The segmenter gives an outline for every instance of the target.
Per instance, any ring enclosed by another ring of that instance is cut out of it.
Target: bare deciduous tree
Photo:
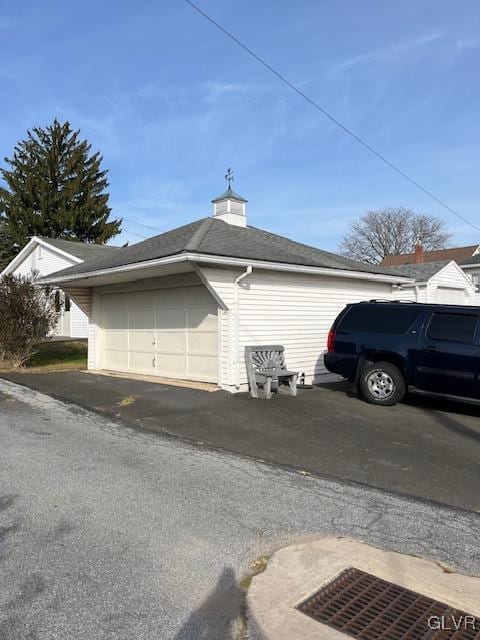
[[[368,211],[352,224],[344,237],[340,246],[341,253],[354,259],[371,264],[378,264],[388,255],[395,255],[414,252],[416,244],[422,244],[425,250],[432,250],[445,248],[452,235],[447,231],[445,222],[433,216],[426,214],[420,214],[410,209],[402,207],[387,207],[376,211]]]

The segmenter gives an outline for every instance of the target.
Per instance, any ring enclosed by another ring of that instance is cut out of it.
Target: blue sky
[[[114,242],[136,242],[154,233],[135,222],[165,230],[210,214],[210,200],[224,190],[224,171],[230,165],[236,170],[234,188],[249,200],[249,223],[325,249],[335,250],[348,224],[366,209],[402,205],[445,218],[457,244],[480,242],[480,235],[393,173],[255,62],[181,0],[99,1],[94,0],[15,3],[0,2],[1,81],[0,156],[8,155],[30,126],[48,124],[53,118],[68,119],[104,156],[104,166],[108,167],[113,214],[126,217],[123,234]],[[245,1],[198,0],[199,6],[236,35],[351,129],[473,222],[480,225],[480,6],[476,0],[419,0],[415,2],[355,0]]]

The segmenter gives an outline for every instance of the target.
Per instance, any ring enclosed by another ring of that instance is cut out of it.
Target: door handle
[[[432,345],[430,345],[426,347],[426,351],[432,352],[436,352],[440,351],[440,348],[436,346]]]

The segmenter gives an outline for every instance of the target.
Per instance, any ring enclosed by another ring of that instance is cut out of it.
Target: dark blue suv
[[[367,402],[379,405],[393,405],[403,398],[407,390],[418,393],[480,404],[480,307],[435,305],[405,302],[373,301],[347,305],[336,319],[329,334],[327,352],[324,356],[325,365],[328,370],[355,382]]]

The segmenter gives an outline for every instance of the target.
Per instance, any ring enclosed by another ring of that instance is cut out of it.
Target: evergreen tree
[[[27,139],[16,144],[12,159],[5,158],[8,168],[0,170],[7,187],[0,187],[0,260],[13,257],[32,235],[39,235],[102,244],[121,232],[121,219],[107,221],[111,210],[108,204],[109,194],[104,190],[108,187],[107,170],[101,170],[102,157],[98,152],[91,154],[91,144],[79,139],[79,131],[72,131],[69,122],[62,124],[55,119],[46,129],[36,128],[28,132]]]

